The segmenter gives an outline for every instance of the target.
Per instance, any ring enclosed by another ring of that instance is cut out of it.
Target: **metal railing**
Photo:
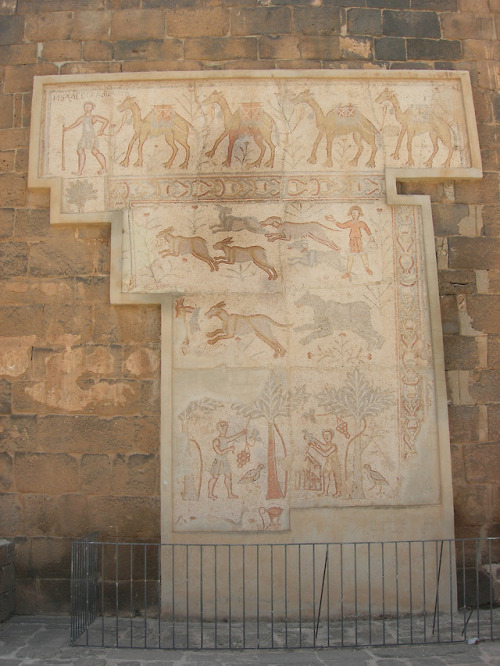
[[[73,645],[146,648],[189,649],[305,648],[419,644],[462,641],[473,638],[490,641],[500,637],[500,610],[497,606],[500,582],[494,562],[500,561],[500,539],[288,544],[167,544],[99,542],[94,534],[72,544],[72,606],[71,639]]]
[[[98,614],[98,598],[97,594],[98,580],[98,547],[97,543],[98,533],[94,532],[72,543],[71,552],[71,638],[72,642],[92,625]]]

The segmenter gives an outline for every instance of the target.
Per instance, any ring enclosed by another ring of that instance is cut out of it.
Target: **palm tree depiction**
[[[305,387],[300,387],[295,392],[284,391],[282,382],[280,377],[273,374],[267,380],[258,398],[252,403],[231,405],[238,414],[244,415],[251,420],[264,419],[267,423],[268,442],[267,447],[267,490],[266,499],[282,499],[286,497],[287,491],[288,472],[285,472],[284,487],[279,483],[276,453],[276,434],[278,435],[283,451],[283,457],[287,456],[286,444],[276,421],[281,417],[288,418],[292,409],[303,403],[306,397]]]

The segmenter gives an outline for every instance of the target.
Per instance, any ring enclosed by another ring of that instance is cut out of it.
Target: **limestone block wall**
[[[469,70],[471,77],[485,174],[482,181],[400,186],[402,192],[426,192],[432,196],[449,395],[457,536],[500,535],[500,215],[499,188],[500,98],[499,0],[89,0],[0,0],[0,535],[16,539],[17,613],[64,612],[69,608],[69,546],[71,539],[96,528],[103,538],[158,540],[160,532],[159,485],[159,307],[109,306],[109,230],[106,226],[49,228],[47,192],[27,191],[27,160],[33,75],[45,74],[216,69],[403,68]]]

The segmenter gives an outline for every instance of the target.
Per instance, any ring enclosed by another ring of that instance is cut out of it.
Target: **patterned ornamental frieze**
[[[30,158],[30,186],[51,188],[51,218],[53,223],[112,222],[111,303],[158,303],[162,305],[162,515],[164,539],[191,533],[283,533],[290,538],[333,538],[339,509],[358,535],[372,534],[370,511],[421,511],[414,525],[417,539],[441,529],[451,536],[453,526],[444,370],[431,213],[428,197],[397,195],[396,180],[481,177],[481,167],[469,80],[464,72],[276,72],[109,75],[40,78],[36,82]]]

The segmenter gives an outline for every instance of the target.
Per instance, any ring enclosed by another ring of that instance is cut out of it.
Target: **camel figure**
[[[326,136],[326,147],[327,159],[324,166],[329,167],[333,166],[331,153],[333,141],[336,137],[351,134],[358,148],[356,155],[348,164],[356,167],[364,148],[363,141],[371,148],[371,154],[365,166],[375,167],[375,156],[377,152],[376,138],[377,134],[377,129],[366,117],[362,115],[357,107],[350,105],[334,107],[325,115],[313,95],[308,89],[293,98],[292,102],[296,104],[308,104],[315,114],[315,120],[318,133],[314,142],[310,157],[307,161],[312,164],[317,164],[317,150],[322,137]]]
[[[209,158],[213,157],[219,145],[225,138],[229,137],[227,157],[222,166],[230,166],[234,144],[239,137],[246,136],[252,136],[260,151],[259,157],[250,166],[260,167],[266,151],[266,143],[270,150],[271,155],[265,163],[265,167],[273,167],[275,156],[275,145],[272,140],[272,132],[276,127],[275,122],[271,116],[261,109],[260,103],[242,103],[233,113],[223,94],[214,90],[202,103],[206,105],[218,104],[222,110],[224,121],[224,130],[216,140],[211,150],[205,153]]]
[[[118,111],[123,112],[130,111],[133,119],[134,133],[129,143],[125,157],[120,164],[125,167],[129,166],[130,155],[134,145],[138,140],[137,159],[134,166],[143,167],[143,145],[147,138],[163,135],[167,143],[172,149],[172,154],[169,160],[162,165],[166,168],[171,168],[179,150],[177,144],[183,146],[186,154],[185,159],[179,168],[186,169],[190,158],[190,148],[187,140],[192,125],[168,105],[156,105],[149,114],[142,118],[140,108],[134,98],[128,97],[118,106]]]
[[[438,138],[448,150],[448,155],[442,166],[449,167],[454,150],[453,139],[450,125],[427,106],[421,105],[410,107],[405,111],[402,110],[397,97],[393,91],[386,88],[376,97],[376,102],[382,104],[387,101],[393,105],[395,116],[401,127],[395,151],[391,156],[395,159],[399,159],[400,149],[405,133],[407,137],[407,145],[408,159],[405,166],[414,166],[412,147],[413,138],[417,135],[428,133],[433,145],[433,150],[431,155],[424,163],[427,168],[432,167],[433,160],[439,149]]]

